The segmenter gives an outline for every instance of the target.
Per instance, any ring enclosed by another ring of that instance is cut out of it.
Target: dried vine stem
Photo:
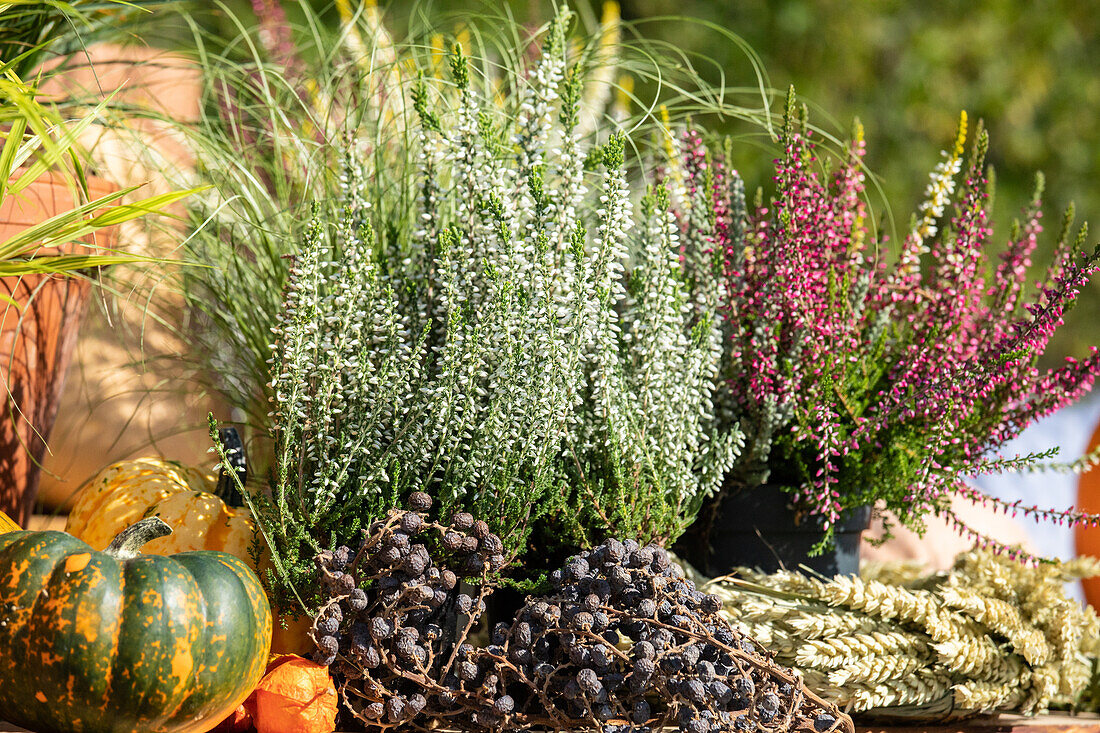
[[[486,647],[468,643],[493,589],[492,576],[503,563],[500,540],[484,524],[461,512],[444,524],[423,517],[432,502],[425,494],[413,494],[413,511],[395,510],[366,530],[357,550],[344,547],[318,556],[318,573],[330,597],[319,610],[312,631],[320,660],[331,665],[347,715],[372,728],[409,727],[425,731],[444,724],[471,730],[597,730],[603,733],[648,733],[672,725],[687,733],[816,731],[855,733],[850,718],[808,690],[795,672],[777,666],[770,655],[720,618],[720,598],[699,592],[661,548],[613,540],[569,560],[563,569],[551,573],[552,594],[529,598],[508,622],[495,624]],[[459,580],[471,583],[476,591],[461,592]]]

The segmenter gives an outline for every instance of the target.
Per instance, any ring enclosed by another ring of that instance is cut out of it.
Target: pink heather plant
[[[1069,523],[1095,522],[1095,516],[1001,503],[966,485],[967,476],[1033,466],[1055,453],[1005,457],[997,451],[1034,421],[1082,397],[1100,369],[1098,350],[1046,373],[1035,366],[1065,312],[1097,266],[1100,254],[1082,254],[1086,228],[1071,236],[1073,213],[1067,212],[1052,265],[1028,301],[1027,275],[1040,227],[1041,176],[1023,225],[1014,226],[1006,247],[992,264],[986,254],[992,247],[984,169],[987,135],[980,128],[964,170],[965,113],[954,147],[932,173],[926,196],[894,261],[889,263],[885,238],[876,239],[867,226],[861,165],[865,145],[858,127],[844,159],[832,174],[825,172],[804,125],[793,125],[790,104],[775,178],[778,190],[770,203],[747,211],[741,179],[716,155],[709,169],[698,164],[702,143],[691,133],[684,139],[688,201],[704,186],[712,191],[713,247],[725,260],[723,305],[729,337],[728,372],[733,412],[746,436],[746,450],[726,486],[779,485],[790,490],[797,511],[815,516],[825,531],[824,547],[841,517],[852,508],[877,503],[910,527],[921,531],[924,517],[936,513],[981,545],[1024,555],[972,530],[951,513],[949,499],[954,494],[1004,510]]]

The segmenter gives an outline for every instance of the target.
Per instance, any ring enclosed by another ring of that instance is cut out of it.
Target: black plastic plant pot
[[[725,492],[709,506],[705,506],[696,522],[677,548],[685,559],[712,578],[729,574],[739,567],[749,567],[772,573],[780,569],[797,570],[803,566],[825,576],[858,575],[861,533],[869,526],[871,507],[859,507],[846,513],[836,528],[833,545],[815,557],[809,554],[822,538],[822,530],[812,517],[799,522],[790,505],[790,494],[775,486],[758,486],[751,489]]]

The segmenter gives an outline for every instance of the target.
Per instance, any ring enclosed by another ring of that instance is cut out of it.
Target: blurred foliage
[[[664,43],[682,52],[709,83],[734,88],[753,87],[757,81],[748,57],[718,29],[738,34],[759,54],[778,100],[791,83],[810,109],[812,122],[834,137],[844,137],[857,116],[867,129],[869,170],[878,178],[882,193],[870,201],[890,233],[902,232],[927,183],[927,171],[951,139],[960,109],[984,120],[992,138],[989,160],[996,170],[995,241],[1000,241],[1031,195],[1036,170],[1046,173],[1046,226],[1056,227],[1062,208],[1075,201],[1080,218],[1100,220],[1100,75],[1093,70],[1100,48],[1100,6],[1066,0],[943,0],[933,3],[912,3],[901,0],[620,0],[627,33]],[[510,14],[520,23],[538,25],[552,15],[551,0],[440,0],[412,3],[401,1],[382,4],[388,22],[398,33],[418,16],[449,15],[458,30],[464,17]],[[1050,361],[1084,353],[1090,344],[1100,343],[1100,280],[1091,285],[1051,346]],[[770,160],[775,154],[760,129],[708,116],[702,120],[711,128],[738,136],[736,161],[750,185],[770,183]],[[588,28],[598,23],[600,0],[573,2]],[[312,0],[323,17],[337,18],[327,0]],[[642,82],[637,95],[645,99],[651,90]],[[1051,254],[1040,249],[1034,258],[1041,263]],[[230,5],[248,6],[247,0],[230,0]],[[293,17],[296,3],[284,3]]]
[[[1094,69],[1100,49],[1100,6],[1068,0],[948,0],[931,3],[879,0],[622,0],[622,15],[638,34],[677,46],[695,59],[696,68],[713,83],[750,85],[753,74],[742,51],[702,25],[709,22],[741,35],[759,53],[775,90],[794,85],[816,124],[841,137],[857,115],[865,125],[868,142],[867,165],[880,179],[885,201],[871,201],[876,209],[892,208],[901,231],[926,184],[926,171],[953,134],[959,109],[984,120],[992,138],[989,160],[996,170],[995,231],[1003,236],[1029,198],[1037,169],[1045,172],[1047,181],[1046,226],[1055,228],[1062,208],[1075,201],[1079,215],[1100,224],[1100,76]],[[1094,281],[1067,319],[1068,327],[1055,338],[1048,356],[1055,360],[1100,342],[1100,281]],[[738,158],[749,182],[765,182],[767,157],[750,147]],[[531,2],[515,2],[517,16],[530,11]],[[1050,253],[1040,249],[1034,258],[1041,263]]]
[[[622,0],[623,19],[637,23],[637,30],[713,59],[733,76],[745,58],[707,33],[688,33],[681,22],[652,22],[654,16],[683,16],[716,23],[743,36],[761,57],[775,89],[793,84],[818,125],[839,133],[858,115],[867,129],[869,169],[877,175],[902,230],[926,183],[926,170],[950,139],[960,110],[985,121],[991,140],[989,160],[996,170],[995,231],[1003,236],[1030,196],[1036,169],[1047,176],[1046,227],[1056,227],[1060,209],[1075,201],[1080,216],[1100,222],[1100,77],[1094,67],[1100,44],[1100,6],[1066,0],[950,0],[928,4],[894,0]],[[1100,343],[1100,282],[1093,282],[1051,347],[1050,358],[1082,353],[1091,344]],[[1041,263],[1050,251],[1038,251],[1035,259]]]

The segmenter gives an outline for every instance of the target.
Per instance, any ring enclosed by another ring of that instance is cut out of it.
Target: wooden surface
[[[1031,718],[1007,715],[993,718],[986,718],[963,721],[951,724],[908,726],[856,725],[857,733],[1052,733],[1100,733],[1100,718],[1095,715],[1070,716],[1042,715]]]
[[[857,725],[857,733],[1065,733],[1100,733],[1100,718],[1094,715],[1082,716],[1065,716],[1044,715],[1033,718],[1024,718],[1016,716],[1002,716],[997,718],[976,720],[947,725],[893,727]],[[26,730],[0,721],[0,733],[20,733]]]

